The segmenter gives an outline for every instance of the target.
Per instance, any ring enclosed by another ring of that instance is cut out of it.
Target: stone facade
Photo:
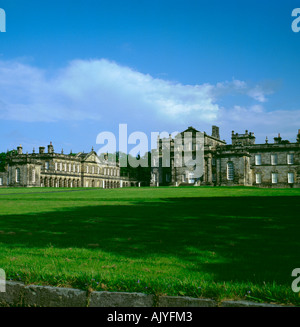
[[[164,139],[158,139],[157,145],[159,156],[159,167],[152,167],[152,175],[151,186],[166,185],[174,186],[185,185],[237,186],[251,186],[277,188],[282,187],[292,187],[296,188],[300,187],[300,129],[298,132],[296,144],[281,139],[280,134],[274,138],[274,143],[269,143],[267,139],[264,144],[255,144],[255,138],[254,133],[250,133],[246,130],[244,134],[240,134],[232,132],[232,141],[230,145],[220,139],[219,130],[218,126],[213,126],[211,136],[204,133],[204,149],[203,153],[204,163],[204,167],[202,177],[195,179],[191,178],[191,168],[183,167],[176,167],[176,159],[174,153],[174,139],[170,137],[170,167],[163,167],[162,162],[163,158],[162,153],[162,144]],[[188,132],[192,133],[194,140],[196,134],[201,133],[192,127],[190,127],[180,134]]]
[[[21,145],[17,149],[17,154],[13,153],[7,156],[7,163],[5,172],[0,172],[0,187],[67,187],[71,188],[76,187],[116,188],[121,187],[137,186],[138,182],[126,176],[122,176],[120,168],[118,164],[113,164],[105,159],[101,160],[93,149],[88,153],[81,152],[77,154],[61,154],[55,153],[51,142],[46,153],[44,147],[40,147],[37,154],[34,150],[32,154],[24,153]]]

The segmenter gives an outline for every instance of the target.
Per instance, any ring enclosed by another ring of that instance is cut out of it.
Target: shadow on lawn
[[[300,204],[299,197],[222,197],[220,198],[172,198],[164,199],[160,202],[137,202],[133,205],[105,205],[67,208],[62,211],[23,215],[0,215],[0,242],[7,246],[29,247],[43,248],[52,245],[59,248],[79,247],[93,249],[100,249],[109,253],[134,258],[165,256],[173,256],[187,263],[194,262],[194,269],[213,273],[216,280],[234,280],[243,281],[250,280],[258,282],[276,280],[277,282],[290,283],[291,270],[300,266],[299,242],[300,219],[299,214]],[[203,260],[202,252],[208,257]]]

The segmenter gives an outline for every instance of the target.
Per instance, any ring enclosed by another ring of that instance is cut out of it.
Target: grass
[[[0,189],[0,267],[6,271],[7,278],[27,283],[79,288],[84,290],[133,291],[159,295],[176,295],[220,299],[248,299],[256,301],[300,305],[300,296],[291,289],[292,269],[300,267],[299,245],[300,215],[300,189],[213,188],[206,187],[159,188],[92,189]]]

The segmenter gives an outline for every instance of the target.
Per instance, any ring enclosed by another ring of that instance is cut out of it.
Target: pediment
[[[93,151],[88,154],[87,155],[84,160],[86,161],[93,162],[99,164],[101,163],[99,158],[97,154],[95,154],[97,153]]]

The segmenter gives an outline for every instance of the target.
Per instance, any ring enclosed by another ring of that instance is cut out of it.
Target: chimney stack
[[[48,144],[48,152],[49,154],[53,154],[54,152],[54,148],[52,144],[52,143],[51,141],[49,146]]]
[[[19,155],[23,154],[22,147],[21,143],[20,146],[17,147],[17,151],[18,155]]]
[[[212,137],[219,139],[220,139],[219,128],[219,127],[214,125],[213,127],[212,125]]]
[[[44,154],[45,152],[45,147],[39,147],[39,154]]]

